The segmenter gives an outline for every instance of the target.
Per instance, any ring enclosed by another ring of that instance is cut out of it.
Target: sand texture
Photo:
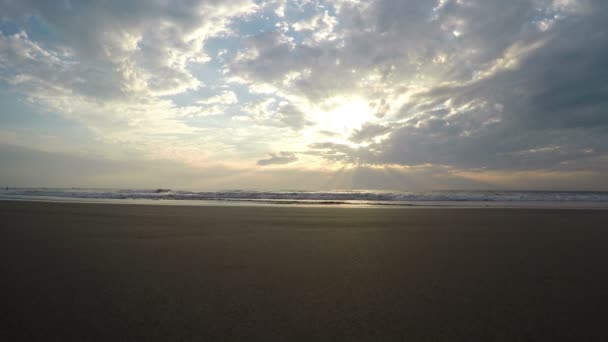
[[[17,202],[0,202],[0,340],[8,341],[608,341],[608,211],[578,210],[485,209],[374,209],[115,205]]]

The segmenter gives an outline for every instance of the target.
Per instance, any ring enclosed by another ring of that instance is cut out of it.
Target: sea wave
[[[283,204],[296,203],[339,204],[355,204],[360,203],[384,205],[389,205],[397,203],[422,202],[595,202],[608,203],[608,192],[543,191],[455,191],[403,192],[371,191],[251,191],[241,190],[219,191],[189,191],[165,189],[86,189],[14,188],[0,190],[0,199],[45,197],[83,199],[187,200],[223,201],[258,201],[266,203],[279,203]]]

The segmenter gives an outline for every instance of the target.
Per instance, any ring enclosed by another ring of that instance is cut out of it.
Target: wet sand
[[[18,202],[0,202],[0,339],[6,341],[438,341],[607,341],[608,337],[608,211],[574,210],[486,209],[378,209],[116,205]]]

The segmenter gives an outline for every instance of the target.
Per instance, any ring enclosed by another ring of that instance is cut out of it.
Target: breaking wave
[[[575,203],[580,202],[608,203],[608,192],[541,191],[446,191],[412,192],[358,191],[328,191],[324,192],[310,191],[248,191],[242,190],[197,192],[166,189],[149,189],[145,190],[127,189],[81,189],[77,188],[65,189],[35,188],[11,188],[0,190],[0,198],[5,199],[51,198],[72,199],[115,199],[159,200],[222,201],[238,201],[285,204],[358,204],[381,205],[405,205],[409,203],[452,202],[512,202],[535,203],[550,202],[554,203],[567,202]]]

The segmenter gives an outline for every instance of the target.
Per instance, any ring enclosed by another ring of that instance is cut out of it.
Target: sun
[[[375,119],[373,112],[368,103],[365,99],[359,97],[355,98],[349,97],[334,98],[327,102],[320,108],[312,113],[311,118],[315,127],[319,131],[330,132],[345,138],[351,135],[355,130],[360,128],[365,123]]]

